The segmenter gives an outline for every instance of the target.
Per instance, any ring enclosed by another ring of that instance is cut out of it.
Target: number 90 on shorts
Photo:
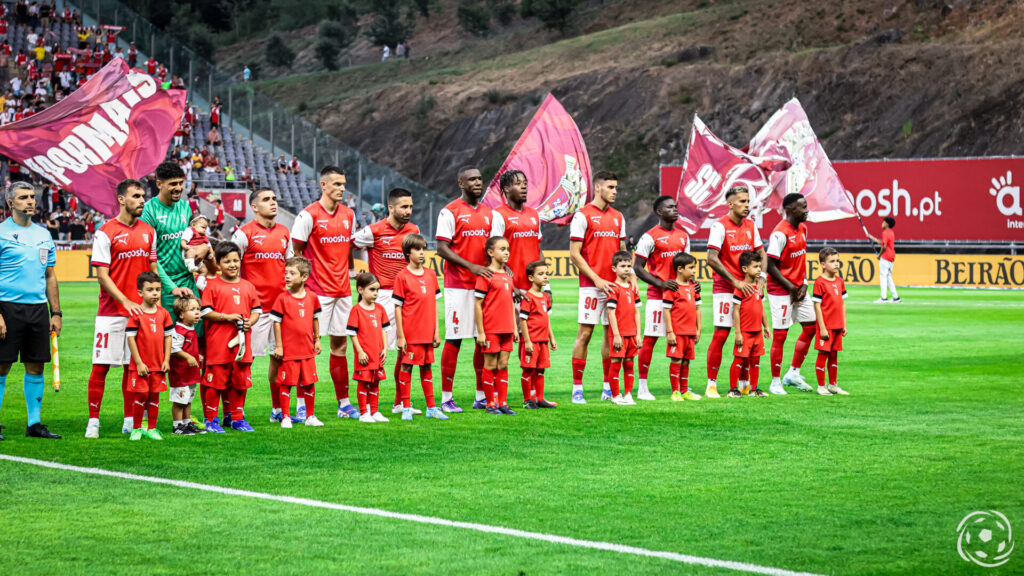
[[[607,293],[595,287],[580,287],[578,298],[578,324],[591,325],[607,325]]]

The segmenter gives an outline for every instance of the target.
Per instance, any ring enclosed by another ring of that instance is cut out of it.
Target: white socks
[[[451,401],[453,398],[453,394],[450,392],[442,391],[442,403],[445,402]]]

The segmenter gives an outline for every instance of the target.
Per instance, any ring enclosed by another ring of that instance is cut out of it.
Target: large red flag
[[[676,196],[679,215],[676,225],[691,234],[695,233],[703,226],[708,226],[729,211],[723,194],[732,186],[745,185],[750,191],[750,200],[753,212],[759,201],[771,188],[765,174],[773,169],[775,162],[767,162],[760,158],[754,157],[724,142],[710,131],[699,117],[695,116],[682,176]]]
[[[488,190],[483,200],[484,204],[492,208],[502,203],[499,181],[500,175],[509,170],[520,170],[526,175],[528,184],[527,205],[536,209],[543,221],[562,225],[568,223],[573,213],[591,200],[592,192],[590,185],[592,172],[587,151],[581,134],[573,119],[553,95],[549,93],[489,185]]]
[[[856,216],[852,200],[848,198],[843,185],[811,127],[806,114],[798,100],[794,98],[788,102],[772,116],[750,142],[749,149],[750,154],[784,161],[790,166],[785,170],[772,173],[768,176],[774,191],[766,200],[766,207],[770,209],[781,209],[783,197],[790,193],[799,193],[805,196],[809,211],[808,221],[823,222]]]
[[[115,195],[116,186],[122,179],[146,176],[165,158],[168,146],[184,112],[187,97],[184,90],[160,90],[155,80],[146,74],[131,71],[122,59],[116,58],[100,70],[79,89],[53,106],[24,120],[0,127],[0,152],[76,195],[81,200],[110,217],[116,216],[119,210]]]

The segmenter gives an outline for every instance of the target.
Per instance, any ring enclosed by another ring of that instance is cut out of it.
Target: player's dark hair
[[[819,252],[819,263],[822,264],[827,260],[827,258],[834,255],[837,256],[839,255],[839,251],[834,248],[826,246],[822,248]]]
[[[165,181],[175,179],[185,179],[185,174],[181,167],[176,162],[170,161],[165,161],[158,165],[155,171],[156,179],[159,181]]]
[[[520,170],[509,170],[503,173],[502,173],[499,179],[499,186],[503,195],[505,193],[505,189],[516,183],[521,177],[524,182],[528,181],[524,172]]]
[[[319,174],[320,180],[322,180],[326,177],[332,175],[345,176],[345,173],[343,169],[337,166],[333,165],[327,165],[322,168]]]
[[[733,186],[726,191],[725,198],[727,201],[737,194],[741,193],[745,193],[749,194],[748,188],[744,186]]]
[[[461,180],[467,172],[474,170],[479,170],[474,166],[467,165],[459,168],[457,175],[457,178]]]
[[[148,270],[140,273],[137,277],[137,287],[139,290],[143,289],[145,284],[150,283],[154,283],[161,284],[160,276],[156,273]]]
[[[419,234],[408,234],[403,240],[401,247],[406,260],[408,260],[410,252],[415,249],[427,249],[427,243],[424,237]]]
[[[406,189],[400,188],[394,188],[389,192],[387,200],[388,205],[392,205],[396,204],[399,199],[407,197],[412,198],[412,193]]]
[[[305,258],[301,256],[295,256],[286,260],[285,265],[287,267],[293,267],[302,275],[308,277],[311,275],[311,263]]]
[[[250,193],[249,197],[249,201],[250,205],[255,204],[258,199],[262,193],[267,192],[275,193],[273,189],[268,187],[259,187]]]
[[[365,289],[375,283],[379,283],[378,279],[374,274],[367,272],[362,272],[356,276],[356,282],[357,290]]]
[[[506,238],[503,236],[492,236],[487,239],[485,246],[485,253],[488,253],[495,248],[498,243],[502,241],[507,242]],[[487,254],[487,260],[488,264],[493,260],[489,254]]]
[[[129,189],[137,187],[144,191],[145,189],[144,185],[139,180],[133,179],[125,179],[118,184],[116,188],[116,196],[121,197],[127,194]]]
[[[594,182],[603,181],[617,181],[618,179],[617,175],[613,172],[608,170],[599,170],[594,175]]]
[[[882,220],[888,224],[889,229],[893,229],[895,226],[896,222],[894,218],[892,217],[886,217]]]
[[[237,253],[241,258],[241,252],[239,247],[234,243],[230,241],[221,241],[215,246],[214,251],[215,259],[218,264],[227,256],[232,253]]]
[[[177,298],[172,306],[172,310],[176,318],[180,318],[188,308],[190,302],[195,301],[197,305],[201,305],[199,299],[193,295],[186,296],[182,296]]]
[[[748,266],[753,263],[760,261],[760,256],[757,252],[750,250],[742,252],[739,258],[739,264],[741,268]]]
[[[680,251],[674,256],[672,261],[674,269],[678,270],[678,268],[681,268],[696,262],[696,258],[690,254],[685,252]]]
[[[661,207],[665,202],[674,200],[673,196],[667,195],[660,195],[654,202],[653,209],[656,214]]]
[[[633,257],[631,253],[627,251],[618,251],[613,255],[612,260],[612,266],[615,267],[619,263],[624,261],[632,263]]]
[[[528,263],[525,269],[526,276],[529,277],[533,275],[538,268],[543,267],[548,267],[548,266],[545,260],[539,260]]]
[[[804,197],[801,193],[790,193],[785,196],[782,203],[783,208],[786,208]]]

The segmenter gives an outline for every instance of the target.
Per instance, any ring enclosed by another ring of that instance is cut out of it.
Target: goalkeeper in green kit
[[[141,219],[155,229],[157,237],[157,256],[158,270],[162,285],[161,304],[173,317],[173,304],[178,297],[198,294],[194,276],[187,268],[182,255],[180,241],[183,231],[187,228],[192,217],[191,209],[187,201],[181,201],[185,175],[182,169],[174,162],[163,162],[157,167],[155,172],[158,189],[157,197],[145,203]]]

